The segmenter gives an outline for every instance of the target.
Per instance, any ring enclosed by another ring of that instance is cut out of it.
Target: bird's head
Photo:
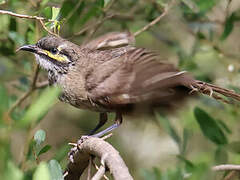
[[[53,36],[48,36],[39,40],[36,44],[32,45],[25,45],[19,48],[17,51],[21,50],[30,52],[35,54],[37,62],[38,62],[41,67],[49,71],[50,70],[66,71],[68,68],[70,64],[75,63],[73,62],[77,60],[77,53],[76,53],[78,46],[66,40],[59,37]]]

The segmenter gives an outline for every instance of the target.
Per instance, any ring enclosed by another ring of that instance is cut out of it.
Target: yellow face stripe
[[[52,53],[46,50],[44,50],[44,53],[46,53],[46,55],[55,60],[58,61],[62,62],[67,61],[67,57],[63,55],[56,54],[52,54]]]

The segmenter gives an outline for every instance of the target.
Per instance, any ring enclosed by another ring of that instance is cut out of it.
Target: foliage
[[[41,37],[47,34],[38,21],[10,16],[0,14],[0,81],[0,173],[0,179],[9,180],[47,179],[62,180],[62,171],[66,167],[68,147],[66,143],[77,139],[80,134],[86,134],[94,126],[93,115],[80,111],[75,110],[67,105],[55,105],[60,91],[57,87],[34,90],[29,97],[9,114],[8,112],[22,95],[32,89],[32,80],[35,64],[32,56],[22,53],[16,54],[15,50],[21,45],[34,43]],[[153,132],[145,130],[152,122],[132,122],[137,128],[126,127],[126,130],[120,130],[119,137],[114,139],[115,146],[123,156],[135,178],[149,180],[192,179],[190,180],[219,178],[223,175],[211,172],[211,166],[223,163],[239,163],[240,144],[239,138],[239,112],[237,103],[230,105],[224,104],[203,96],[188,101],[176,114],[169,113],[163,114],[155,112],[156,120],[154,130],[165,132],[164,136],[157,135],[157,141],[146,142],[144,150],[150,148],[151,144],[164,140],[166,135],[169,135],[168,144],[175,143],[177,151],[174,155],[174,162],[169,163],[165,160],[152,164],[151,153],[142,163],[138,163],[137,154],[141,154],[140,150],[131,154],[135,147],[125,146],[120,137],[126,134],[133,145],[135,140],[140,144],[141,140],[137,135],[138,131],[145,136]],[[159,51],[164,58],[175,59],[180,68],[191,72],[197,79],[213,83],[239,91],[239,49],[239,33],[236,29],[239,18],[239,2],[235,1],[213,0],[182,0],[177,2],[164,18],[156,26],[136,37],[136,45],[141,46]],[[133,33],[160,15],[170,0],[144,1],[138,0],[134,1],[92,0],[88,1],[78,0],[53,1],[45,0],[32,1],[0,0],[0,9],[9,10],[14,12],[40,16],[46,18],[44,22],[47,29],[71,40],[79,44],[105,32],[129,30]],[[46,80],[46,73],[40,70],[39,81]],[[64,121],[63,129],[57,134],[57,129]],[[103,20],[109,15],[113,15],[110,19]],[[79,32],[90,26],[92,27],[83,32]],[[231,9],[232,4],[237,6]]]

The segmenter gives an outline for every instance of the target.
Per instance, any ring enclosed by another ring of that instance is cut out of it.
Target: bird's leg
[[[106,134],[107,133],[108,133],[117,128],[121,125],[122,121],[122,114],[120,112],[116,112],[116,115],[114,124],[102,131],[96,134],[92,135],[94,137],[100,137]]]
[[[106,123],[108,119],[107,113],[103,112],[105,113],[100,113],[99,120],[99,121],[96,127],[91,131],[89,135],[91,136],[92,135]]]

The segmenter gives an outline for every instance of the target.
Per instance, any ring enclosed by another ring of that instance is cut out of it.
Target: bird
[[[49,85],[59,86],[62,91],[59,100],[81,109],[86,109],[99,112],[99,121],[95,128],[91,131],[90,135],[99,137],[107,133],[120,126],[123,118],[123,114],[128,113],[139,105],[152,109],[159,107],[170,107],[176,103],[184,101],[184,98],[190,96],[196,92],[208,95],[218,100],[226,101],[222,96],[231,98],[240,101],[240,95],[231,90],[227,89],[195,79],[191,74],[186,71],[181,71],[164,59],[156,52],[143,48],[135,47],[134,43],[135,39],[130,32],[111,32],[97,38],[87,43],[80,45],[75,44],[59,36],[49,35],[40,39],[36,44],[22,46],[16,51],[27,51],[33,53],[38,64],[48,72],[48,77]],[[115,112],[115,121],[111,126],[100,132],[96,133],[107,121],[109,112]]]

